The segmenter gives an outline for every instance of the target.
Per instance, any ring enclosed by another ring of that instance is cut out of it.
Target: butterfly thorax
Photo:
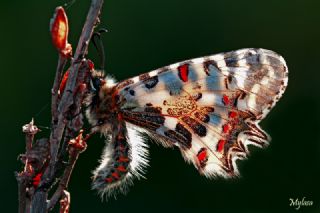
[[[91,91],[87,98],[88,108],[86,112],[86,115],[90,124],[94,127],[94,131],[97,131],[106,134],[111,132],[111,124],[116,122],[118,112],[115,103],[116,90],[112,78],[104,78],[106,79],[101,78],[100,84],[97,89]]]

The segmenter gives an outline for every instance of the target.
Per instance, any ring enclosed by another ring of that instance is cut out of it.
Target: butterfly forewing
[[[283,93],[287,84],[287,67],[282,57],[274,52],[262,49],[243,49],[235,51],[185,61],[161,68],[121,82],[117,86],[119,110],[125,121],[144,129],[154,138],[166,146],[178,146],[185,159],[195,165],[199,172],[209,177],[218,176],[231,177],[239,174],[235,160],[245,158],[248,153],[248,143],[264,148],[268,143],[270,137],[258,126],[258,122],[266,115]]]

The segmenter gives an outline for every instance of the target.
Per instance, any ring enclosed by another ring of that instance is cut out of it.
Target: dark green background
[[[178,150],[165,149],[150,143],[151,161],[145,180],[137,181],[126,196],[120,195],[117,200],[102,203],[96,192],[90,190],[90,172],[95,168],[103,146],[103,139],[97,137],[89,142],[89,146],[86,152],[82,154],[76,166],[70,185],[72,203],[71,212],[182,212],[296,212],[289,204],[289,198],[305,198],[314,202],[313,207],[303,207],[297,212],[320,212],[320,127],[320,97],[319,93],[320,67],[320,0],[274,0],[268,1],[246,0],[165,0],[159,1],[141,0],[129,1],[106,0],[101,19],[102,25],[111,31],[103,36],[107,55],[107,72],[120,80],[181,60],[248,47],[260,47],[273,50],[283,55],[289,67],[289,85],[283,97],[261,125],[274,139],[267,150],[254,150],[249,160],[240,163],[241,178],[236,180],[209,180],[200,176],[193,166],[185,164]],[[51,43],[49,32],[49,21],[55,8],[64,1],[24,1],[12,0],[1,2],[0,19],[1,115],[0,194],[1,212],[17,212],[17,188],[13,172],[21,169],[21,164],[16,160],[19,153],[24,153],[24,136],[21,131],[21,126],[35,117],[37,125],[49,126],[49,107],[37,115],[43,106],[50,101],[50,91],[57,61],[57,54]],[[67,11],[70,23],[70,42],[75,46],[78,37],[88,9],[89,1],[78,1]],[[97,58],[90,47],[91,58]],[[49,133],[44,130],[40,135],[44,136]]]

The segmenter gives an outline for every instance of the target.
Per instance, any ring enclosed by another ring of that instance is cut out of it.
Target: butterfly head
[[[96,93],[98,94],[101,88],[105,83],[106,81],[105,82],[105,77],[103,72],[94,70],[94,71],[91,72],[90,81],[90,90],[92,93]]]

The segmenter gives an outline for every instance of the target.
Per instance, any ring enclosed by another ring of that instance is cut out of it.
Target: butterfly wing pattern
[[[236,161],[247,157],[249,153],[248,148],[250,144],[262,148],[268,145],[270,138],[259,126],[259,122],[265,117],[282,95],[287,85],[288,79],[288,70],[284,59],[276,53],[270,50],[249,48],[198,58],[181,62],[164,67],[121,82],[110,88],[113,103],[117,116],[116,123],[122,122],[122,125],[116,124],[111,125],[114,129],[112,138],[118,138],[118,131],[131,132],[123,136],[125,143],[115,143],[116,139],[111,140],[106,149],[103,162],[95,172],[94,188],[99,188],[102,194],[127,185],[126,182],[132,183],[131,177],[139,177],[143,168],[147,163],[145,156],[147,155],[146,146],[143,141],[135,132],[137,128],[141,131],[145,132],[152,138],[166,147],[178,146],[185,160],[193,164],[201,174],[209,178],[220,176],[227,178],[231,178],[239,175]],[[120,145],[126,148],[128,163],[122,168],[124,172],[122,179],[115,175],[114,169],[119,167],[119,157],[123,154],[114,154]],[[94,115],[96,119],[90,123],[95,123],[99,116]],[[117,156],[111,157],[110,152]],[[113,163],[117,160],[118,164]]]

